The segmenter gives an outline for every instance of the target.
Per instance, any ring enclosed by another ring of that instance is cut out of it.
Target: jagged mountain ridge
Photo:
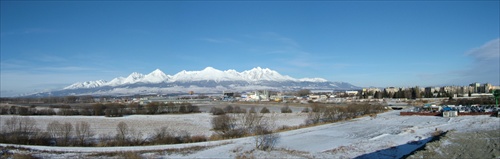
[[[75,83],[60,90],[35,94],[32,96],[47,96],[84,95],[122,95],[145,94],[185,93],[189,91],[194,91],[198,93],[215,93],[225,91],[242,91],[265,90],[286,91],[302,89],[318,89],[351,90],[360,88],[345,82],[331,82],[321,78],[307,78],[297,79],[286,75],[282,75],[276,71],[266,68],[257,67],[250,70],[239,72],[232,70],[221,71],[211,67],[208,67],[200,71],[189,71],[183,70],[174,75],[168,75],[158,69],[146,75],[135,72],[126,77],[118,77],[109,81],[101,80],[82,82]]]

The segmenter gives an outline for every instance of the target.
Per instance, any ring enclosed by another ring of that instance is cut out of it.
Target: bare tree
[[[66,122],[62,125],[61,129],[62,127],[61,133],[62,131],[62,137],[63,137],[62,139],[63,143],[61,144],[65,145],[69,145],[70,143],[70,142],[72,135],[73,131],[73,127],[71,123],[67,122]]]
[[[238,121],[239,121],[240,125],[245,129],[246,133],[251,134],[255,134],[255,131],[256,127],[263,125],[265,121],[264,117],[262,114],[254,113],[245,113],[247,114],[239,115],[239,117],[240,117]]]
[[[64,146],[69,145],[71,137],[72,137],[73,127],[71,123],[67,122],[63,124],[62,124],[57,121],[53,121],[47,125],[46,132],[48,133],[49,137],[53,139],[53,140],[60,141],[59,143],[58,141],[58,145],[62,145]]]
[[[58,139],[60,137],[59,135],[59,131],[62,124],[57,121],[53,121],[51,122],[47,125],[46,132],[49,134],[50,138],[54,139]]]
[[[116,131],[117,129],[116,139],[117,139],[119,143],[124,144],[126,142],[127,138],[127,137],[129,134],[129,129],[128,125],[124,122],[123,121],[121,122],[117,125]]]
[[[275,120],[271,117],[269,118],[265,118],[261,117],[253,128],[254,137],[255,145],[256,148],[262,150],[269,150],[273,149],[278,142],[280,138],[279,134],[275,133],[273,133],[274,124]]]
[[[92,131],[89,123],[84,121],[82,121],[75,124],[75,134],[78,141],[78,145],[83,146],[85,145],[85,141],[88,139],[93,137],[94,136],[94,132]]]

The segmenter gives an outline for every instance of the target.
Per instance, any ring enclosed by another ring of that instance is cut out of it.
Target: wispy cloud
[[[476,61],[486,61],[493,60],[498,62],[500,57],[500,38],[498,38],[490,41],[481,46],[482,47],[475,48],[465,53],[467,55],[475,58]]]
[[[291,38],[284,36],[275,32],[264,32],[253,36],[251,35],[247,35],[247,37],[256,38],[266,41],[269,41],[276,42],[282,45],[289,47],[298,48],[300,47],[299,43],[295,40]]]

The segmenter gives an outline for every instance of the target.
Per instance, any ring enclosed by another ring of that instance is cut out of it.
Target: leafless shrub
[[[292,113],[292,111],[289,107],[288,105],[285,106],[281,108],[281,113]]]
[[[300,112],[305,113],[309,113],[310,111],[308,107],[306,107]]]
[[[233,106],[229,105],[226,106],[226,108],[225,106],[223,110],[227,113],[233,113],[233,108],[234,110]]]
[[[237,127],[237,120],[233,117],[226,114],[227,115],[222,115],[212,118],[212,126],[213,130],[223,138],[233,138],[240,137],[244,136],[245,132],[241,127]]]
[[[190,142],[204,142],[208,140],[206,136],[200,135],[193,135],[195,136],[191,136]]]
[[[225,115],[222,115],[212,118],[212,122],[211,122],[213,130],[218,131],[223,131],[221,132],[229,131],[229,130],[234,128],[235,126],[233,122],[235,120],[230,117],[231,116]]]
[[[191,134],[187,131],[184,130],[177,132],[175,136],[179,143],[187,143],[191,142]]]
[[[252,152],[254,151],[252,149],[251,151],[247,151],[241,152],[242,151],[238,151],[234,152],[239,154],[236,154],[235,159],[256,159],[256,158]]]
[[[224,115],[225,113],[223,109],[215,107],[212,107],[210,111],[210,113],[212,113],[214,115]]]
[[[261,113],[270,113],[270,110],[268,108],[264,107],[263,107],[260,112]]]
[[[272,132],[269,128],[264,125],[256,128],[256,135],[258,135],[254,137],[255,145],[256,148],[262,150],[267,150],[265,151],[272,150],[278,142],[280,138],[279,134],[277,133],[272,133]]]
[[[173,144],[177,143],[177,142],[174,136],[168,131],[168,127],[164,127],[166,126],[162,127],[157,129],[156,128],[152,136],[150,137],[152,142],[158,144]]]
[[[255,107],[251,107],[248,112],[251,113],[256,113]]]
[[[308,115],[308,116],[305,121],[306,125],[310,125],[319,123],[321,120],[321,115],[323,115],[319,112],[310,112]]]
[[[246,113],[246,109],[243,109],[238,106],[235,106],[233,109],[233,113]]]
[[[238,120],[239,123],[238,124],[242,126],[247,132],[249,134],[253,133],[255,127],[261,124],[263,120],[263,115],[256,113],[247,113],[245,114],[237,116],[239,117]]]

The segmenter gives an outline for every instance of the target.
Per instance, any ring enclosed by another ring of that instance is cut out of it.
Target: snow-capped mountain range
[[[221,71],[212,67],[207,67],[200,71],[188,71],[184,70],[174,75],[167,75],[159,69],[157,69],[150,73],[145,75],[135,72],[126,77],[121,77],[115,78],[110,81],[100,80],[95,81],[79,82],[66,87],[63,89],[69,89],[92,88],[107,86],[119,86],[140,83],[149,84],[182,82],[205,81],[212,81],[216,82],[229,81],[244,81],[250,83],[255,83],[261,81],[271,81],[282,82],[286,81],[303,82],[327,82],[327,80],[320,78],[308,78],[296,79],[289,76],[283,75],[275,71],[268,68],[262,68],[258,67],[247,71],[239,72],[232,70]]]
[[[36,94],[36,96],[55,95],[124,95],[160,93],[160,94],[171,93],[184,93],[189,91],[193,91],[201,93],[215,93],[225,91],[238,91],[269,90],[275,90],[282,91],[304,89],[328,89],[345,90],[360,89],[348,83],[342,82],[330,82],[321,78],[307,78],[297,79],[286,75],[282,75],[276,71],[266,68],[257,67],[250,70],[239,72],[233,69],[222,71],[211,67],[207,67],[200,71],[189,71],[183,70],[174,75],[168,75],[158,69],[146,75],[135,72],[126,77],[118,77],[108,81],[100,80],[74,83],[61,90]]]

